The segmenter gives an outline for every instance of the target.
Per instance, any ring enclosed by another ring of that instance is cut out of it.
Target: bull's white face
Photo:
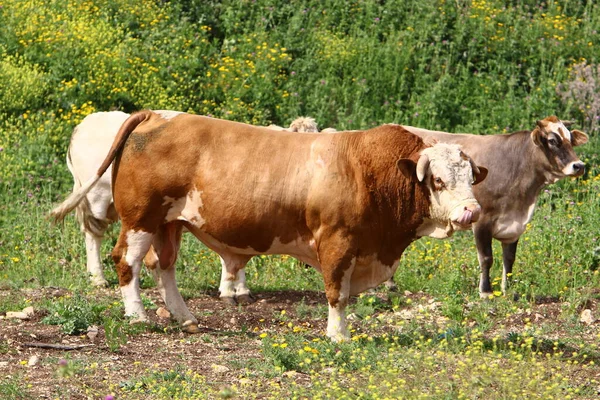
[[[456,230],[469,229],[472,223],[477,221],[481,210],[479,205],[474,196],[472,189],[472,185],[484,179],[488,171],[483,168],[478,168],[467,155],[463,153],[458,145],[438,143],[433,146],[422,151],[421,156],[417,164],[417,177],[426,184],[430,192],[430,218],[419,229],[417,233],[421,236],[429,236],[439,238],[449,237]]]

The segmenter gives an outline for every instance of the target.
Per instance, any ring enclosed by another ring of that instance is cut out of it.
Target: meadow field
[[[220,398],[401,399],[595,399],[600,395],[600,277],[600,8],[594,1],[407,0],[377,1],[192,0],[188,1],[112,0],[0,0],[0,399],[215,399]],[[186,234],[177,264],[178,283],[187,304],[200,321],[201,334],[189,335],[154,312],[164,305],[150,275],[143,271],[142,294],[152,322],[132,325],[125,316],[110,252],[120,229],[113,225],[102,247],[103,262],[110,287],[92,287],[85,269],[85,241],[73,216],[61,226],[52,226],[47,214],[73,187],[64,159],[73,128],[89,113],[112,110],[133,111],[146,108],[179,110],[253,124],[286,126],[298,115],[314,116],[321,128],[365,129],[387,122],[455,132],[495,134],[534,129],[536,121],[553,114],[590,134],[589,143],[575,149],[587,166],[584,176],[549,185],[540,195],[535,215],[519,244],[512,285],[504,296],[501,291],[501,247],[494,243],[493,299],[478,299],[479,270],[472,232],[460,232],[447,240],[419,239],[403,254],[395,279],[399,291],[375,290],[354,298],[350,307],[352,340],[336,344],[325,338],[327,308],[321,275],[288,256],[254,257],[247,267],[247,283],[258,301],[248,306],[229,307],[218,300],[220,265],[217,255]],[[7,312],[34,309],[27,319],[6,318]]]

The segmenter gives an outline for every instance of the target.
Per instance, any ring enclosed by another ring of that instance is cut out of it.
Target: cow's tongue
[[[463,225],[467,225],[471,224],[473,214],[471,210],[465,209],[467,210],[464,210],[462,215],[461,216],[457,221],[459,224]]]

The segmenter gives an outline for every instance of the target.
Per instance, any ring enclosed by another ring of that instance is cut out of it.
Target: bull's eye
[[[442,190],[445,186],[444,182],[443,181],[440,177],[435,177],[434,180],[435,189],[438,190]]]
[[[552,137],[548,139],[548,142],[550,146],[556,147],[558,144],[558,140],[556,138]]]

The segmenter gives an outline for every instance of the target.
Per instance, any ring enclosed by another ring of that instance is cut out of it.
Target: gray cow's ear
[[[546,135],[539,126],[532,131],[530,135],[533,142],[536,146],[541,147],[542,147],[543,143],[542,140],[546,138]],[[542,121],[538,121],[538,126],[541,122]]]
[[[572,138],[572,142],[573,146],[577,146],[585,144],[588,142],[588,135],[585,133],[581,131],[577,130],[572,130],[571,132]]]
[[[410,159],[402,158],[397,161],[397,167],[405,176],[410,178],[410,177],[414,176],[416,168],[416,163]]]
[[[483,181],[487,176],[488,174],[488,169],[484,167],[480,166],[478,166],[478,172],[473,175],[475,175],[473,185],[476,185]]]

